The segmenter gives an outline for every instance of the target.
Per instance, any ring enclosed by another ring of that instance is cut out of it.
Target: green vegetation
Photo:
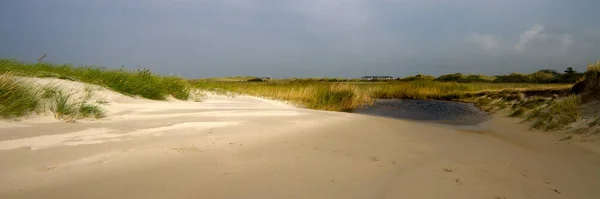
[[[428,75],[422,75],[410,76],[403,78],[398,78],[399,81],[410,81],[427,80],[443,82],[473,83],[525,83],[548,84],[571,84],[580,80],[585,74],[576,71],[571,67],[569,67],[562,73],[555,70],[547,69],[542,70],[529,74],[512,73],[507,75],[490,76],[482,75],[456,73],[442,75],[436,78]]]
[[[432,76],[420,74],[395,80],[370,80],[327,78],[314,78],[274,80],[265,81],[255,77],[245,76],[237,77],[215,78],[187,81],[179,77],[167,76],[161,76],[154,74],[147,69],[127,70],[123,67],[117,70],[90,66],[53,65],[44,63],[28,64],[6,59],[0,61],[0,72],[10,72],[18,76],[51,77],[100,85],[124,94],[159,100],[165,100],[169,95],[179,99],[186,100],[190,98],[199,101],[199,97],[191,96],[192,85],[198,88],[223,94],[233,95],[239,93],[289,101],[308,108],[324,110],[341,111],[348,111],[370,103],[377,98],[422,99],[474,101],[476,97],[493,93],[507,96],[506,91],[520,92],[524,90],[564,90],[570,88],[571,84],[564,84],[581,78],[582,74],[568,68],[563,74],[552,70],[542,70],[528,75],[512,74],[504,76],[464,75],[460,73],[444,75],[436,78]],[[95,108],[79,105],[78,108],[70,107],[54,107],[56,111],[68,113],[78,109],[93,113]],[[69,100],[64,94],[58,93],[54,95],[56,103]],[[515,112],[515,116],[524,114],[525,110]]]
[[[86,88],[84,94],[81,98],[77,99],[73,98],[76,93],[69,93],[58,88],[48,86],[43,88],[42,89],[41,99],[46,100],[46,106],[50,111],[54,113],[55,118],[69,120],[92,117],[97,118],[101,118],[105,116],[104,111],[97,105],[102,103],[102,101],[98,101],[94,104],[86,103],[93,97],[93,92],[90,88]]]
[[[352,110],[354,93],[352,90],[340,90],[318,89],[316,93],[315,97],[311,99],[307,105],[308,108],[324,110],[335,110],[348,111]]]
[[[579,120],[582,116],[582,110],[580,107],[580,98],[575,95],[570,95],[562,98],[536,97],[523,98],[515,97],[516,94],[509,94],[505,96],[484,96],[477,99],[475,105],[479,107],[483,110],[493,112],[502,110],[506,110],[508,112],[508,116],[522,118],[524,122],[531,122],[531,127],[536,129],[549,130],[567,129],[570,124]]]
[[[405,82],[399,81],[377,82],[328,82],[302,80],[302,81],[293,80],[287,81],[247,82],[196,81],[194,81],[195,86],[202,89],[225,92],[226,91],[289,101],[308,108],[337,111],[348,111],[368,104],[377,98],[420,99],[457,100],[462,100],[469,96],[479,92],[497,92],[501,90],[538,89],[565,89],[571,86],[567,84],[509,84],[487,83],[461,83],[451,82],[421,81]]]
[[[495,79],[495,77],[480,75],[464,75],[461,73],[457,73],[453,74],[450,74],[442,75],[437,78],[433,79],[436,81],[445,82],[454,82],[465,83],[486,82],[493,82]]]
[[[413,76],[409,76],[404,78],[400,78],[397,80],[402,81],[425,81],[430,80],[430,81],[435,79],[435,77],[430,75],[416,74],[418,75]]]
[[[434,79],[434,81],[447,82],[472,83],[482,82],[493,83],[529,83],[546,84],[569,83],[574,83],[583,77],[583,73],[575,71],[572,67],[568,67],[562,74],[557,71],[548,69],[540,70],[536,72],[529,74],[525,74],[513,73],[506,75],[491,76],[479,75],[465,75],[461,73],[458,73],[442,75]],[[414,77],[403,78],[410,80]]]
[[[444,75],[437,77],[421,74],[393,80],[373,80],[326,78],[294,78],[264,81],[255,77],[237,78],[218,78],[195,80],[189,81],[198,88],[224,93],[230,92],[247,94],[289,101],[308,108],[338,111],[348,111],[370,103],[376,98],[450,100],[473,101],[477,96],[502,93],[506,91],[519,92],[526,90],[535,90],[539,92],[546,92],[565,91],[570,89],[573,83],[580,79],[584,75],[569,67],[563,74],[552,70],[543,70],[530,74],[519,74],[515,73],[508,75],[493,76],[477,75],[466,75],[459,73]],[[516,112],[515,116],[522,113]]]
[[[31,64],[26,64],[12,60],[0,59],[0,74],[10,72],[18,76],[45,77],[51,77],[100,85],[121,93],[132,96],[139,96],[150,99],[163,100],[169,95],[182,100],[188,100],[190,90],[188,82],[182,78],[170,76],[161,76],[154,74],[147,69],[139,69],[132,71],[127,70],[123,67],[117,70],[111,70],[104,68],[89,66],[81,66],[77,67],[69,65],[55,65],[43,63]]]
[[[571,67],[568,67],[563,73],[559,73],[558,71],[546,69],[535,72],[536,73],[526,74],[512,73],[508,75],[504,75],[496,76],[496,79],[492,82],[499,83],[538,83],[542,84],[551,83],[574,83],[581,79],[584,74],[576,71]]]
[[[25,115],[36,110],[40,104],[40,100],[34,87],[16,79],[9,74],[0,75],[0,117],[5,118],[9,118],[20,117]]]
[[[580,75],[568,68],[563,75],[565,79],[580,80],[567,92],[562,91],[557,93],[545,92],[540,92],[529,90],[518,93],[502,92],[494,94],[487,94],[477,99],[475,104],[485,110],[491,110],[495,111],[502,110],[509,108],[508,112],[509,116],[523,118],[525,122],[530,122],[532,128],[544,130],[557,130],[572,129],[572,133],[589,135],[600,132],[598,126],[600,123],[600,119],[588,118],[578,123],[583,117],[583,111],[581,105],[591,100],[598,99],[599,80],[600,62],[588,64],[588,69],[584,74]],[[538,82],[543,82],[544,79],[551,79],[549,74],[552,71],[541,71],[547,75],[540,73],[536,75],[530,76]],[[514,74],[509,76],[515,78],[520,76]],[[529,94],[534,97],[524,97],[525,94]],[[568,135],[565,140],[573,137]]]
[[[0,75],[0,117],[7,119],[11,119],[21,117],[36,112],[44,112],[48,110],[54,113],[54,116],[58,119],[70,120],[89,117],[99,118],[104,117],[104,113],[98,105],[87,103],[92,95],[92,91],[86,89],[85,95],[79,99],[73,99],[74,93],[68,93],[55,87],[46,87],[39,89],[25,81],[19,80],[8,73]]]
[[[572,123],[580,119],[582,114],[582,111],[580,107],[580,101],[579,97],[573,95],[559,100],[553,101],[544,109],[535,112],[535,118],[530,118],[530,120],[533,119],[532,127],[541,129],[546,130],[550,130],[563,129]]]

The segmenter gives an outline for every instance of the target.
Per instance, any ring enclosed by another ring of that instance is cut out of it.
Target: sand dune
[[[4,121],[0,125],[0,198],[289,198],[507,198],[560,198],[595,199],[600,197],[600,155],[579,146],[563,143],[555,144],[557,137],[537,132],[525,131],[524,127],[509,119],[496,117],[489,122],[487,129],[458,129],[445,126],[362,115],[300,109],[278,102],[245,96],[229,97],[210,95],[201,102],[166,101],[162,102],[133,98],[100,89],[97,94],[108,99],[111,104],[104,106],[109,112],[108,118],[65,123],[46,117],[31,118],[17,123]]]

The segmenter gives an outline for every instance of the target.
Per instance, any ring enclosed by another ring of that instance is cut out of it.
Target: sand
[[[200,102],[170,100],[163,102],[132,98],[101,89],[97,93],[111,102],[104,108],[109,111],[107,118],[96,120],[82,120],[72,123],[57,121],[48,116],[34,117],[18,122],[1,121],[0,133],[0,198],[145,198],[360,198],[445,198],[449,199],[480,198],[500,199],[527,198],[542,198],[595,199],[600,197],[600,154],[575,144],[556,142],[558,138],[552,134],[530,131],[514,120],[496,116],[487,122],[482,129],[459,129],[442,125],[363,115],[299,109],[279,102],[245,96],[229,97],[210,95]],[[60,80],[61,84],[76,84]]]

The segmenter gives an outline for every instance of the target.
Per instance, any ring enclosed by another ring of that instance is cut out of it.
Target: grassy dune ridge
[[[163,100],[170,95],[178,99],[187,100],[190,94],[190,87],[186,80],[179,77],[171,76],[162,76],[152,73],[149,69],[127,70],[122,67],[121,69],[109,69],[90,66],[57,65],[45,63],[27,64],[12,60],[0,59],[0,75],[9,72],[17,76],[44,77],[50,77],[70,80],[99,85],[127,95],[135,96],[139,96],[150,99]]]
[[[79,99],[74,97],[75,93],[64,91],[60,89],[51,87],[45,88],[39,88],[15,77],[25,77],[56,78],[99,85],[129,96],[139,96],[145,98],[157,100],[165,100],[168,96],[187,101],[190,96],[191,86],[187,81],[179,77],[171,76],[161,76],[153,73],[147,69],[127,70],[123,68],[117,69],[110,69],[88,66],[59,65],[44,63],[29,64],[7,59],[0,59],[0,118],[18,118],[36,112],[42,112],[51,111],[56,118],[67,120],[88,117],[102,118],[105,114],[97,103],[88,103],[91,90],[84,95],[88,98]]]
[[[596,113],[585,115],[584,106],[589,105],[588,102],[596,101],[600,99],[599,91],[600,87],[600,62],[588,64],[588,69],[584,74],[583,78],[570,89],[565,92],[567,96],[561,97],[552,97],[536,95],[530,96],[523,95],[530,91],[512,93],[506,92],[485,95],[480,97],[475,100],[475,105],[488,112],[507,111],[510,117],[522,118],[524,122],[529,122],[532,128],[549,131],[554,130],[572,130],[570,133],[591,135],[600,134],[600,117]]]

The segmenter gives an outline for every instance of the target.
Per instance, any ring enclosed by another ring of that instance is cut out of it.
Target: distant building
[[[394,79],[394,77],[388,76],[365,76],[361,77],[361,79],[366,80],[390,80]]]

